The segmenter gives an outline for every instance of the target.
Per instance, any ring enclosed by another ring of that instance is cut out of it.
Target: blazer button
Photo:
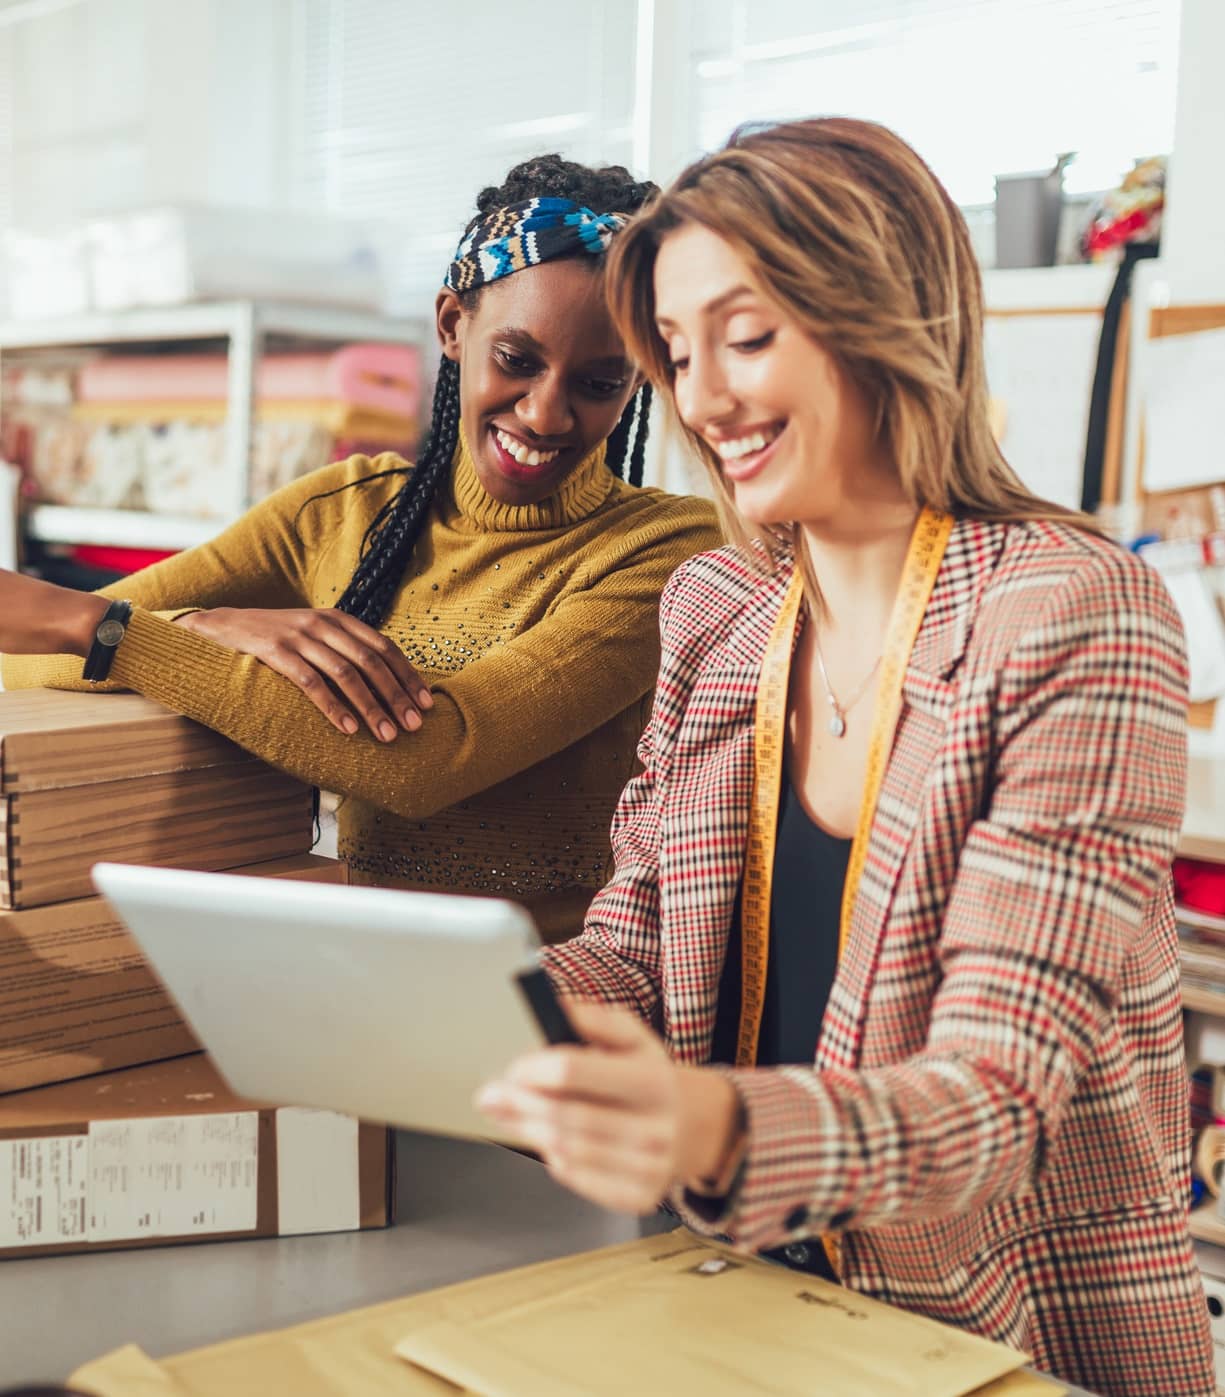
[[[792,1243],[785,1246],[783,1250],[784,1256],[789,1263],[797,1267],[806,1267],[810,1260],[810,1249],[806,1243]]]
[[[788,1231],[795,1231],[801,1228],[807,1223],[809,1216],[809,1211],[806,1205],[799,1205],[791,1210],[784,1219],[784,1225]]]

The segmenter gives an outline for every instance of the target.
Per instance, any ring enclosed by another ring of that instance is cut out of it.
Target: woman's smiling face
[[[606,309],[600,265],[576,256],[528,268],[481,288],[475,307],[467,311],[452,291],[440,292],[436,308],[438,331],[444,354],[460,364],[461,427],[483,488],[495,501],[512,506],[535,503],[554,493],[568,475],[612,431],[639,383]]]
[[[893,473],[881,447],[872,408],[838,360],[761,290],[749,265],[726,240],[700,225],[686,223],[665,237],[656,258],[654,286],[656,326],[667,353],[677,411],[683,422],[713,450],[737,509],[755,524],[819,523],[862,499],[878,475],[892,479]]]

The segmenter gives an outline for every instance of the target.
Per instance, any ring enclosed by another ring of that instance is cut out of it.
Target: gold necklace
[[[847,715],[864,695],[881,662],[882,655],[878,655],[868,673],[851,698],[844,704],[840,704],[832,688],[821,651],[818,632],[814,624],[813,631],[814,648],[820,675],[826,694],[827,699],[833,711],[827,722],[828,731],[836,738],[842,738],[845,734],[847,725],[846,720]]]

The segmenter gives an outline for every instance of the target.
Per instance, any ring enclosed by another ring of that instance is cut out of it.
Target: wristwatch
[[[117,648],[124,638],[132,610],[132,603],[127,600],[112,601],[96,629],[91,647],[85,659],[82,676],[85,681],[98,682],[106,679],[109,674]]]

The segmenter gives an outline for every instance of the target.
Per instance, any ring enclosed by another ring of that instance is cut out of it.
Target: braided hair
[[[378,629],[407,568],[435,493],[451,468],[460,430],[460,373],[458,363],[443,356],[438,371],[430,425],[416,465],[392,499],[376,515],[365,532],[360,560],[336,608]],[[538,197],[568,198],[598,213],[634,213],[658,190],[653,183],[634,180],[622,165],[594,169],[549,153],[523,162],[513,167],[502,185],[484,188],[476,198],[477,213],[468,223],[465,233],[495,210]],[[631,398],[607,442],[606,460],[613,473],[637,486],[642,483],[651,399],[651,387],[645,383]],[[460,302],[469,314],[475,309],[480,290],[462,292]]]

